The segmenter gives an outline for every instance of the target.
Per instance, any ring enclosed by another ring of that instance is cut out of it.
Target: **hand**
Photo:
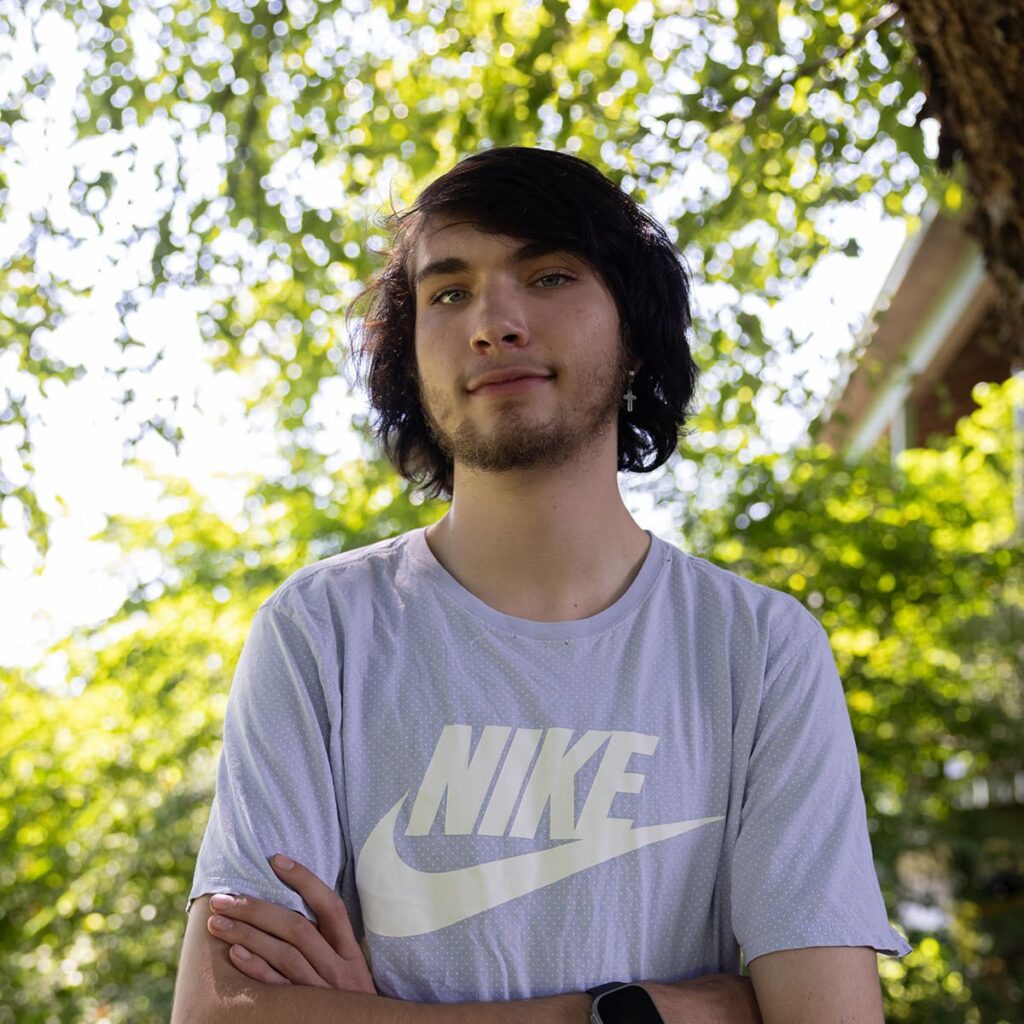
[[[364,954],[355,938],[344,903],[335,891],[304,866],[293,862],[289,869],[279,865],[275,856],[270,862],[278,877],[301,895],[316,916],[316,926],[302,914],[276,904],[249,897],[212,896],[210,902],[214,915],[209,918],[208,927],[213,937],[232,944],[229,953],[233,966],[252,979],[269,984],[284,985],[295,984],[377,995]],[[229,922],[229,927],[217,927],[217,915]]]
[[[762,1019],[750,977],[735,974],[713,974],[676,982],[643,982],[643,987],[649,991],[665,1020],[685,1019],[704,1024],[762,1024]]]

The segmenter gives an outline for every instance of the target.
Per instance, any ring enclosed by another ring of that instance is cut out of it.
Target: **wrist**
[[[665,1019],[650,989],[646,984],[638,982],[616,982],[607,983],[588,990],[588,994],[595,998],[591,1008],[591,1021],[596,1021],[602,1024],[665,1024]]]
[[[591,1017],[591,1009],[594,1000],[588,993],[568,993],[565,998],[572,1001],[567,1004],[567,1013],[566,1020],[567,1024],[571,1021],[575,1024],[589,1024]]]
[[[750,978],[736,974],[712,974],[676,982],[643,982],[666,1020],[685,1019],[688,1024],[761,1024],[761,1018]]]

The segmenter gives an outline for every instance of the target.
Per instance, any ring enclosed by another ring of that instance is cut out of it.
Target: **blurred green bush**
[[[1022,768],[1020,738],[1024,596],[1021,535],[1013,509],[1021,487],[1020,435],[1012,427],[1012,391],[1024,402],[1020,383],[976,388],[980,407],[941,448],[902,452],[895,468],[883,450],[849,466],[824,447],[751,461],[724,507],[686,522],[685,547],[730,569],[800,598],[829,631],[858,741],[875,856],[890,913],[908,902],[935,906],[945,923],[927,932],[908,929],[916,950],[903,961],[880,959],[889,1020],[921,1022],[1020,1020],[1022,960],[1021,804],[999,796]],[[306,563],[434,520],[444,506],[417,503],[382,464],[367,462],[350,465],[337,481],[338,504],[328,511],[305,491],[267,482],[255,492],[249,525],[231,526],[208,514],[185,483],[171,482],[183,508],[164,523],[118,520],[108,530],[124,547],[162,551],[167,567],[158,596],[136,595],[115,620],[93,631],[79,631],[54,649],[68,657],[69,692],[42,692],[25,674],[9,673],[0,695],[0,1023],[167,1020],[186,917],[184,905],[211,798],[223,714],[234,665],[255,609],[290,572]],[[986,804],[976,798],[979,783],[993,795]]]

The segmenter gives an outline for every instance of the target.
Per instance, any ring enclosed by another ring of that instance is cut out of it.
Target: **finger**
[[[229,950],[229,954],[232,964],[243,973],[255,980],[263,983],[282,986],[292,984],[289,980],[275,970],[260,957],[250,952],[240,945],[232,945]]]
[[[321,987],[330,987],[298,948],[240,920],[233,920],[217,915],[209,917],[208,928],[212,935],[224,942],[240,945],[264,961],[293,984]]]
[[[249,896],[230,897],[222,893],[211,896],[211,909],[232,920],[246,923],[271,937],[282,940],[286,947],[274,946],[273,951],[279,957],[284,955],[286,949],[294,948],[322,981],[335,978],[340,963],[344,960],[329,941],[305,915],[280,905]],[[314,984],[290,973],[286,972],[291,981],[302,984]],[[271,961],[275,966],[279,966],[277,959]]]
[[[336,891],[327,885],[313,872],[301,864],[279,854],[269,860],[278,877],[300,894],[316,916],[318,928],[336,952],[347,960],[363,958],[363,953],[355,937],[345,905]],[[284,861],[290,863],[290,867],[285,866]]]

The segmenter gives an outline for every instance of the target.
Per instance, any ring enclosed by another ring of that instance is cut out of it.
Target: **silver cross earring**
[[[629,371],[629,380],[627,390],[625,397],[627,409],[627,412],[633,412],[633,403],[637,397],[632,390],[632,386],[635,375],[635,371],[631,370]]]

